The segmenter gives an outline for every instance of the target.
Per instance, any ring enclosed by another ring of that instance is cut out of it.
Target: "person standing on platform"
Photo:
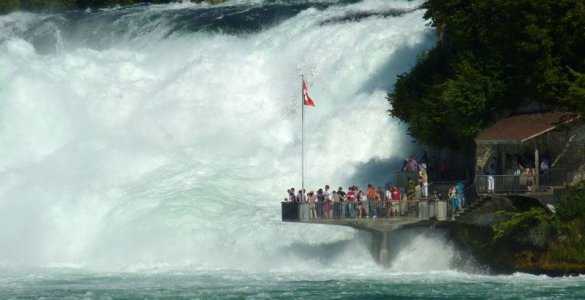
[[[355,218],[356,216],[355,206],[356,202],[356,194],[353,187],[349,187],[349,189],[346,195],[346,198],[349,216],[352,218]]]
[[[379,186],[377,190],[377,197],[378,201],[376,205],[377,205],[377,214],[382,216],[387,212],[384,212],[384,208],[386,207],[385,196],[385,194],[381,186]]]
[[[488,193],[494,193],[495,191],[495,180],[494,175],[496,175],[496,161],[494,157],[493,156],[488,165],[487,175],[488,187]]]
[[[401,197],[399,188],[396,186],[394,186],[391,191],[391,207],[392,215],[393,217],[397,217],[399,213],[399,206]]]
[[[318,189],[317,192],[317,217],[319,218],[323,217],[323,205],[325,196],[323,194],[323,189]]]
[[[332,218],[332,211],[331,213],[332,207],[332,198],[331,200],[328,196],[324,196],[325,200],[323,205],[323,209],[324,217],[330,219]],[[333,197],[334,196],[330,197],[333,198]]]
[[[300,202],[300,219],[303,220],[307,220],[309,217],[309,205],[307,202],[307,198],[304,190],[299,190],[298,195],[298,202]]]
[[[428,176],[425,168],[424,168],[421,163],[421,166],[419,170],[419,181],[421,186],[421,190],[422,198],[425,198],[425,200],[428,196]]]
[[[341,200],[339,194],[335,191],[333,191],[332,196],[333,196],[332,205],[332,217],[339,217],[341,214],[341,208],[340,206],[342,205]]]
[[[327,206],[328,204],[326,203],[329,203],[329,210],[331,210],[332,205],[333,201],[333,194],[332,189],[330,189],[329,185],[325,185],[325,189],[324,194],[325,203],[324,206]],[[331,216],[328,217],[331,218]],[[324,211],[325,213],[325,208]]]
[[[456,187],[454,186],[452,186],[449,190],[448,194],[449,200],[451,204],[452,208],[452,212],[454,215],[456,211],[460,210],[460,201],[457,195]]]
[[[529,165],[525,170],[526,181],[527,189],[528,192],[532,192],[533,190],[534,176],[534,172],[533,170]]]
[[[347,209],[347,200],[346,198],[347,194],[343,191],[342,187],[339,187],[337,193],[340,199],[341,214],[340,214],[342,218],[344,218],[346,217]]]
[[[324,194],[326,198],[329,198],[329,200],[333,201],[333,191],[330,187],[329,185],[325,185],[325,187]]]
[[[294,188],[292,188],[288,190],[288,202],[295,202],[296,196],[295,198]]]
[[[384,200],[386,204],[387,209],[386,212],[386,217],[390,217],[392,212],[391,204],[392,206],[391,199],[391,193],[392,187],[390,186],[389,185],[384,195]]]
[[[309,214],[309,218],[313,219],[317,218],[316,207],[316,202],[317,198],[313,191],[312,191],[308,193],[309,208],[310,208]]]
[[[369,184],[368,187],[368,198],[369,212],[369,216],[375,218],[377,218],[377,207],[376,203],[378,202],[377,199],[377,194],[375,189],[373,185]]]
[[[323,217],[324,196],[322,188],[317,191],[316,199],[317,197],[317,217],[321,218],[322,217]]]

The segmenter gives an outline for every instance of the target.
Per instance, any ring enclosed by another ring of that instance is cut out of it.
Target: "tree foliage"
[[[570,222],[574,220],[578,220],[585,221],[585,181],[584,181],[570,188],[567,194],[560,200],[556,209],[556,213],[559,219],[564,222]]]
[[[554,220],[553,225],[557,232],[558,240],[556,243],[552,244],[549,253],[549,259],[553,262],[567,262],[585,264],[585,181],[584,181],[570,188],[568,192],[559,202],[556,209],[556,216]]]
[[[564,108],[585,112],[585,60],[583,56],[585,50],[585,1],[577,0],[427,0],[424,5],[427,10],[425,16],[431,26],[435,27],[440,38],[433,49],[421,56],[410,72],[399,76],[393,92],[387,96],[392,107],[389,114],[410,123],[410,133],[426,145],[449,146],[455,148],[468,148],[477,134],[496,120],[521,107],[534,104],[551,109]]]
[[[505,220],[497,223],[492,226],[494,233],[494,240],[495,240],[516,235],[526,235],[530,229],[540,227],[546,227],[540,225],[547,223],[549,218],[544,210],[540,208],[533,208],[528,211],[508,213],[504,212],[499,213],[505,215]]]
[[[503,220],[493,225],[494,240],[530,240],[533,246],[542,237],[543,242],[536,246],[547,246],[546,254],[543,258],[545,264],[561,264],[572,263],[585,265],[585,181],[570,188],[568,192],[556,205],[556,213],[551,218],[542,208],[533,208],[527,211],[519,212],[504,212],[498,213],[504,217]]]

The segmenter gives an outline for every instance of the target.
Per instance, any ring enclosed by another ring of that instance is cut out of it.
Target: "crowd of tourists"
[[[396,186],[390,186],[384,191],[380,185],[376,189],[372,184],[368,184],[366,188],[362,190],[356,186],[349,186],[345,191],[342,186],[335,190],[328,185],[315,191],[295,191],[294,187],[288,190],[288,197],[282,201],[289,202],[308,203],[308,218],[338,218],[342,217],[355,218],[363,218],[396,217],[401,215],[400,202],[402,198],[400,189]]]
[[[530,192],[536,191],[535,183],[538,170],[538,177],[541,179],[541,184],[548,184],[549,177],[547,176],[550,169],[550,164],[547,156],[542,156],[540,159],[539,168],[537,169],[534,165],[533,159],[527,155],[522,156],[518,155],[513,156],[508,154],[506,156],[506,161],[510,164],[505,166],[506,170],[503,175],[510,175],[517,176],[517,181],[504,182],[502,178],[500,184],[508,185],[501,188],[506,189],[513,189],[520,190],[520,187],[524,187],[525,191]],[[485,179],[479,180],[479,188],[480,192],[495,193],[496,184],[495,180],[495,176],[500,174],[497,167],[496,158],[492,156],[487,164],[485,170],[481,169],[479,165],[475,175],[485,175]]]
[[[286,198],[282,202],[289,202],[306,203],[301,210],[301,218],[365,218],[394,217],[410,215],[415,215],[418,202],[422,200],[431,201],[447,200],[453,212],[464,209],[465,204],[464,185],[459,183],[451,187],[445,199],[442,194],[435,190],[431,196],[429,192],[429,176],[427,172],[427,163],[425,155],[418,161],[413,156],[406,158],[400,172],[414,172],[413,176],[407,178],[405,186],[391,185],[384,189],[380,186],[376,187],[370,183],[362,189],[355,185],[349,186],[346,191],[340,186],[336,190],[327,185],[316,190],[305,191],[292,188],[288,189]],[[444,161],[439,172],[447,172],[448,166]]]

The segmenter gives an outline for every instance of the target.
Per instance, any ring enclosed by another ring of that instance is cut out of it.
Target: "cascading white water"
[[[316,107],[306,109],[307,184],[311,189],[328,184],[345,186],[363,163],[405,156],[410,140],[399,123],[388,117],[385,97],[397,74],[407,71],[421,52],[433,43],[433,33],[422,18],[423,11],[415,9],[421,2],[371,0],[348,4],[308,1],[298,13],[248,32],[178,28],[180,16],[194,19],[222,9],[236,16],[270,4],[259,1],[232,1],[220,6],[181,4],[131,7],[66,15],[14,13],[0,17],[0,264],[5,265],[63,265],[110,269],[161,266],[187,266],[246,268],[305,268],[358,251],[367,252],[350,229],[280,223],[279,201],[288,187],[300,185],[300,74],[306,75]],[[379,184],[388,179],[394,170],[387,170],[387,178],[377,178]],[[217,23],[231,15],[217,14]],[[312,245],[339,246],[310,249]]]
[[[428,229],[423,227],[418,229],[410,229],[394,232],[389,247],[392,257],[390,269],[395,272],[418,272],[441,271],[451,270],[453,266],[456,249],[453,244],[444,237],[443,232]]]

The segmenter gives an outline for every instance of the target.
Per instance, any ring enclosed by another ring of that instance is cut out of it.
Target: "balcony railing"
[[[543,190],[550,187],[566,186],[569,181],[570,174],[564,169],[554,168],[538,176],[534,175],[530,176],[522,174],[520,175],[492,175],[494,182],[494,193],[514,193],[533,192]],[[488,193],[488,183],[490,175],[477,175],[475,183],[476,191],[481,194]]]
[[[317,202],[313,203],[305,202],[282,202],[282,221],[309,221],[317,219],[328,219],[332,220],[341,219],[364,219],[405,218],[417,218],[420,220],[427,220],[433,218],[440,220],[445,220],[451,217],[453,213],[452,205],[444,200],[438,201],[426,200],[412,201],[401,201],[394,204],[385,201],[373,202],[375,201],[359,202],[337,202],[331,203]]]

